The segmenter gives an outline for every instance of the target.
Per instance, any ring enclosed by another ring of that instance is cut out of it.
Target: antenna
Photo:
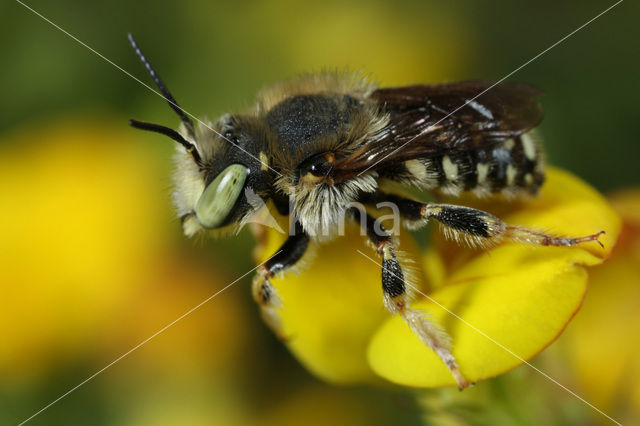
[[[128,38],[130,43],[136,54],[152,78],[171,108],[179,115],[187,130],[190,136],[195,139],[194,124],[177,102],[168,89],[160,77],[151,65],[136,43],[132,35],[128,32]],[[149,128],[144,128],[144,130],[158,131],[158,133],[162,133],[177,141],[171,136],[163,131],[153,130]],[[133,123],[132,126],[136,127]]]
[[[139,121],[134,119],[130,119],[129,123],[132,127],[143,130],[159,133],[169,137],[183,146],[192,156],[197,165],[201,165],[201,158],[195,146],[181,136],[178,132],[173,129],[157,124]]]

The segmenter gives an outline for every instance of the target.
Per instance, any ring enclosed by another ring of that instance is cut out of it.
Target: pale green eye
[[[229,166],[223,171],[207,186],[197,202],[195,209],[196,216],[199,222],[206,228],[215,228],[220,226],[224,222],[237,200],[244,186],[248,171],[244,165],[234,164]]]

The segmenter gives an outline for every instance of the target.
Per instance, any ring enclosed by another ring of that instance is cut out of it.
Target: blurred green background
[[[252,237],[245,231],[238,238],[194,244],[182,237],[169,200],[172,143],[126,127],[129,117],[175,126],[179,121],[162,99],[13,0],[0,3],[0,154],[3,184],[0,207],[4,302],[0,302],[4,341],[0,343],[0,423],[15,425],[252,267]],[[332,1],[315,2],[275,1],[99,1],[95,2],[30,0],[25,3],[150,86],[151,82],[127,43],[126,34],[131,32],[183,107],[194,115],[212,117],[248,106],[260,87],[303,72],[345,68],[364,71],[382,85],[501,78],[614,3],[601,1],[538,2]],[[529,371],[521,369],[487,383],[488,394],[471,389],[458,401],[457,392],[436,391],[418,399],[410,392],[394,389],[336,388],[313,379],[260,322],[245,281],[78,390],[33,420],[33,424],[321,424],[515,423],[524,424],[599,421],[589,409],[562,394]],[[639,4],[627,0],[511,77],[543,89],[545,118],[541,128],[550,162],[574,172],[603,192],[640,183],[637,96],[640,92]],[[567,402],[559,414],[542,409],[550,400],[531,397],[530,382]],[[443,406],[437,392],[456,407],[438,418]],[[86,266],[85,271],[63,266],[69,259]],[[512,393],[527,396],[524,406],[509,399]]]

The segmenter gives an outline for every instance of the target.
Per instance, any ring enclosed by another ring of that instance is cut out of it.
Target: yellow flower
[[[175,250],[180,226],[172,219],[166,179],[150,159],[158,152],[157,144],[145,144],[138,134],[127,128],[126,119],[98,118],[77,118],[42,124],[3,137],[0,152],[0,265],[2,292],[0,299],[0,377],[25,383],[46,380],[46,373],[62,365],[92,358],[97,370],[197,304],[230,281],[232,276],[211,265],[212,259],[194,260]],[[242,314],[227,296],[216,301],[217,320],[193,321],[178,334],[169,330],[161,341],[167,346],[155,352],[154,361],[193,349],[194,353],[207,349],[201,356],[209,365],[235,358],[242,335]],[[214,343],[219,340],[225,340],[224,351]],[[232,324],[223,322],[228,317],[236,318]]]
[[[583,307],[559,342],[551,360],[562,363],[561,370],[571,372],[572,385],[587,400],[624,423],[625,417],[630,421],[640,415],[640,341],[637,336],[640,330],[640,189],[620,191],[609,198],[624,221],[619,241],[608,262],[593,269],[590,274],[590,289],[585,299]]]
[[[508,222],[565,235],[585,235],[604,229],[607,233],[601,238],[604,248],[592,242],[575,247],[535,247],[506,242],[488,250],[473,250],[460,247],[435,234],[426,253],[421,254],[409,235],[402,236],[400,248],[419,263],[415,273],[419,292],[412,306],[428,313],[432,319],[443,326],[452,339],[453,352],[463,374],[469,381],[477,381],[506,372],[538,354],[557,337],[580,307],[586,288],[587,275],[585,267],[601,263],[609,254],[616,240],[620,226],[618,217],[603,197],[586,184],[568,173],[553,168],[548,171],[547,181],[539,197],[523,202],[480,201],[467,198],[447,201],[487,210]],[[300,275],[287,274],[272,281],[282,299],[281,317],[286,343],[298,359],[319,378],[338,383],[374,382],[382,378],[402,385],[432,387],[456,384],[453,377],[438,357],[418,339],[399,317],[391,317],[383,307],[379,268],[356,250],[360,250],[374,258],[376,254],[357,233],[357,229],[351,229],[346,236],[317,247],[317,255]],[[264,260],[277,250],[285,237],[270,229],[259,257]]]

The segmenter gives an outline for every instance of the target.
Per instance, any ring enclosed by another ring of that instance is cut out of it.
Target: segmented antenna
[[[192,121],[180,106],[165,85],[160,77],[151,65],[136,43],[132,35],[128,32],[128,38],[130,43],[136,54],[152,78],[171,108],[179,115],[188,132],[191,137],[195,138],[194,125]],[[164,134],[169,135],[162,132],[158,132]]]
[[[130,119],[129,123],[132,127],[143,130],[159,133],[169,137],[183,146],[192,156],[197,165],[201,165],[201,158],[195,146],[187,140],[175,130],[161,125],[152,123],[139,121],[134,119]]]

